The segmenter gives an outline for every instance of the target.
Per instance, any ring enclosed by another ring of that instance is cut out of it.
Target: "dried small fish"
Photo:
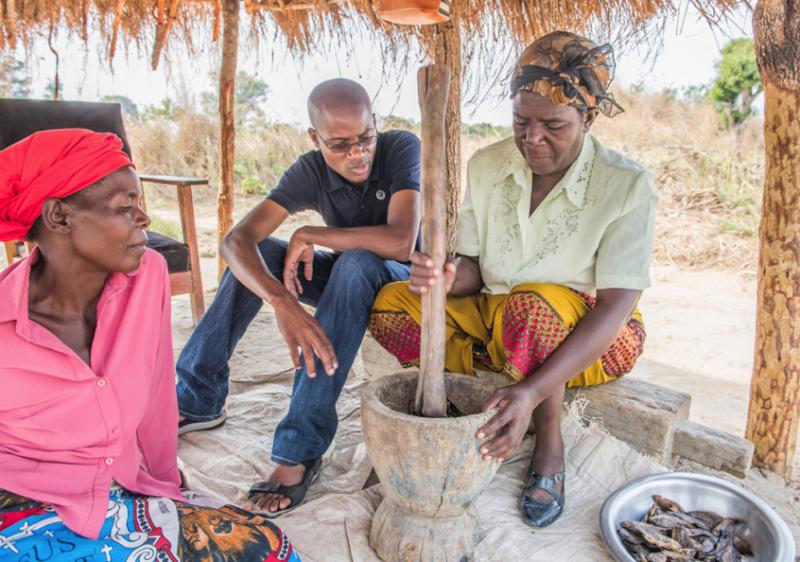
[[[733,544],[733,535],[726,531],[722,531],[714,554],[715,558],[714,557],[715,562],[741,562],[741,557]]]
[[[684,522],[673,513],[663,513],[647,519],[647,523],[666,529],[674,529],[684,527]]]
[[[687,513],[681,512],[675,512],[670,514],[676,518],[683,522],[686,526],[698,528],[706,530],[711,530],[711,528],[703,521],[694,517]]]
[[[624,543],[631,545],[640,545],[644,543],[644,540],[638,535],[632,533],[625,528],[621,528],[617,530],[617,532]]]
[[[654,503],[643,519],[646,522],[651,518],[661,513],[662,513],[662,511],[660,507],[659,507],[657,503]]]
[[[749,556],[753,554],[752,548],[750,544],[744,539],[738,535],[734,535],[734,546],[740,554]]]
[[[631,520],[621,522],[618,532],[626,548],[638,562],[683,562],[692,561],[715,562],[742,562],[742,555],[753,555],[750,544],[740,536],[744,530],[744,523],[740,518],[724,517],[709,511],[696,511],[686,512],[680,504],[663,496],[653,495],[654,502],[641,521]]]
[[[641,544],[637,544],[631,545],[626,544],[627,550],[638,560],[646,560],[647,555],[651,553],[646,547]]]
[[[710,531],[700,528],[696,528],[686,527],[690,537],[696,540],[701,541],[706,540],[710,540],[716,543],[718,537]]]
[[[711,529],[719,523],[725,518],[715,513],[706,511],[691,511],[687,513],[696,519],[704,522],[708,529]]]
[[[712,531],[718,534],[722,532],[728,532],[733,528],[743,523],[742,520],[734,518],[723,518],[720,522],[713,527]]]
[[[668,551],[664,551],[664,553],[667,557],[668,562],[678,562],[691,561],[696,560],[696,551],[689,549],[682,549],[681,551],[675,552]]]
[[[677,551],[681,550],[681,545],[676,541],[671,538],[661,534],[658,528],[643,522],[631,520],[631,521],[622,521],[621,526],[627,530],[639,535],[645,542],[649,546],[653,548]]]
[[[685,512],[685,510],[676,502],[665,497],[658,495],[653,495],[653,499],[658,506],[662,509],[667,511],[676,512]]]
[[[671,538],[679,543],[684,548],[690,548],[694,546],[692,543],[694,543],[687,529],[683,527],[677,527],[672,529],[670,534]]]
[[[712,537],[706,537],[708,538],[703,538],[700,542],[701,547],[699,551],[703,556],[710,556],[714,554],[717,544],[716,540]]]

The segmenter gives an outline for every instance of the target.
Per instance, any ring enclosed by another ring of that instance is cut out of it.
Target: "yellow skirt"
[[[475,360],[485,369],[502,372],[515,382],[531,375],[566,338],[576,325],[595,305],[594,298],[563,286],[543,283],[529,283],[514,287],[510,294],[496,295],[482,293],[463,297],[448,297],[446,304],[446,344],[445,367],[449,372],[475,374]],[[375,339],[405,366],[419,365],[421,310],[421,298],[408,289],[408,282],[395,282],[384,287],[376,297],[370,321],[370,330]],[[645,334],[641,316],[637,310],[605,354],[568,382],[568,387],[597,385],[615,379],[629,372],[642,352]]]

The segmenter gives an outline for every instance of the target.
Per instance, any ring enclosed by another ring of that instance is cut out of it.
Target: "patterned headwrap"
[[[623,111],[607,90],[612,80],[615,66],[612,47],[608,44],[599,46],[590,40],[569,32],[557,31],[540,38],[526,48],[517,61],[511,81],[511,97],[515,96],[519,90],[527,91],[544,96],[555,104],[572,106],[580,110],[597,109],[609,118]]]
[[[57,129],[37,132],[14,144],[0,152],[0,241],[24,239],[33,224],[40,215],[45,202],[49,198],[64,198],[89,186],[123,167],[134,166],[122,149],[122,142],[116,135],[108,133],[98,133],[83,129]]]

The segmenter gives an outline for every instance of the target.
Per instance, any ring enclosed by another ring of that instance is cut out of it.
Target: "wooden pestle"
[[[450,71],[445,65],[433,64],[420,69],[418,73],[418,93],[421,112],[421,177],[422,213],[421,250],[432,258],[435,268],[442,272],[446,257],[446,215],[445,196],[446,186],[445,139],[445,113],[450,81]],[[417,388],[415,404],[416,413],[428,417],[446,417],[447,404],[444,377],[445,337],[445,304],[446,296],[444,282],[439,282],[422,296],[422,312],[420,374]]]

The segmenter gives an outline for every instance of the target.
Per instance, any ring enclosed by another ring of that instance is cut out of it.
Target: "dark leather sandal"
[[[300,463],[306,468],[302,480],[298,484],[287,486],[277,483],[272,483],[265,481],[259,481],[252,485],[248,492],[248,500],[251,500],[254,494],[277,494],[289,498],[291,502],[287,507],[273,512],[266,510],[255,512],[269,518],[273,518],[285,514],[301,505],[309,489],[311,484],[318,474],[320,470],[322,462],[321,457]]]
[[[545,527],[553,523],[563,512],[565,492],[565,470],[553,475],[541,475],[529,468],[521,499],[520,506],[525,522],[530,526],[538,528]],[[540,488],[552,496],[554,501],[548,502],[537,501],[528,496],[528,491]],[[556,486],[559,482],[561,486],[561,493],[556,492]]]

